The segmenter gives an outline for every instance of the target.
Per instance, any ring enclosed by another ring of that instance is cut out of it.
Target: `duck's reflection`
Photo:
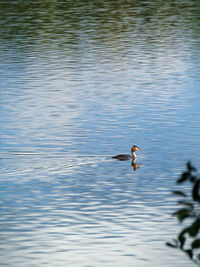
[[[138,170],[143,164],[141,163],[136,163],[136,158],[135,158],[131,160],[131,165],[134,171]],[[126,158],[121,159],[123,158],[118,158],[119,161],[126,161],[130,160],[128,158],[124,159]]]
[[[132,166],[134,171],[135,171],[141,167],[143,165],[140,163],[137,164],[136,161],[136,159],[133,159],[131,163],[131,167]]]

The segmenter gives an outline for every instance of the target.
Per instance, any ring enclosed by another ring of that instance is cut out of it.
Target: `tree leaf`
[[[194,176],[191,176],[190,178],[190,182],[195,183],[197,180],[198,179]]]
[[[188,201],[178,201],[178,204],[185,206],[191,209],[192,211],[194,206],[195,205],[192,205],[194,204]]]
[[[191,245],[193,249],[195,249],[200,248],[200,239],[197,239],[193,241]]]
[[[188,228],[186,228],[182,230],[178,236],[178,239],[180,243],[180,247],[182,250],[185,243],[186,239],[184,235],[188,232]]]
[[[184,172],[184,174],[183,172],[181,176],[177,181],[178,185],[179,183],[183,183],[184,182],[190,178],[190,173],[188,172]]]
[[[182,250],[185,243],[186,238],[182,235],[179,235],[178,239],[180,243],[180,247]]]
[[[192,165],[190,161],[187,163],[187,169],[190,171],[196,171],[196,168]]]
[[[181,209],[177,211],[172,214],[177,217],[177,219],[181,222],[186,218],[190,216],[190,209]]]
[[[177,245],[175,244],[169,243],[171,242],[166,242],[166,245],[173,248],[177,248]]]
[[[184,192],[176,190],[171,192],[174,194],[177,195],[184,197],[188,197],[187,196]]]
[[[188,233],[189,233],[191,237],[195,237],[198,233],[200,228],[200,220],[198,219],[189,227],[188,228]]]
[[[194,185],[192,192],[192,196],[194,200],[200,202],[199,187],[200,189],[200,180],[197,180],[195,184]]]
[[[186,250],[184,250],[185,252],[190,258],[191,260],[193,257],[193,251],[190,249]]]
[[[187,233],[188,233],[189,228],[187,227],[180,232],[179,236],[183,236]]]

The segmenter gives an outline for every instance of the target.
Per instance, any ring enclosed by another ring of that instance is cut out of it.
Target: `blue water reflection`
[[[46,9],[40,5],[31,7],[27,4],[21,15],[17,1],[13,1],[13,7],[9,5],[1,6],[7,16],[2,17],[1,50],[0,120],[1,216],[1,265],[8,266],[42,265],[63,266],[129,266],[146,267],[150,265],[166,267],[170,266],[185,267],[190,265],[189,261],[178,251],[170,250],[164,243],[174,237],[179,228],[171,217],[175,201],[171,194],[176,178],[184,169],[186,161],[191,160],[197,167],[200,158],[199,77],[199,56],[198,33],[196,21],[199,8],[196,3],[183,1],[175,7],[167,2],[147,5],[138,3],[122,3],[123,9],[112,1],[102,4],[83,3],[67,1],[66,5],[57,3],[50,3]],[[143,148],[136,161],[140,168],[134,170],[130,162],[119,162],[110,157],[120,153],[128,153],[134,144]]]

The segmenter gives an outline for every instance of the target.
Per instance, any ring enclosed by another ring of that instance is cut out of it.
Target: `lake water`
[[[182,252],[166,247],[165,242],[175,238],[181,227],[171,215],[176,208],[176,199],[171,193],[180,174],[185,168],[185,163],[190,159],[197,168],[200,161],[200,56],[200,39],[199,22],[200,4],[195,1],[178,1],[33,1],[12,1],[0,3],[1,24],[0,43],[0,165],[1,172],[0,187],[1,266],[78,266],[85,267],[102,266],[167,267],[171,266],[184,267],[191,266],[191,263]],[[133,167],[129,161],[121,162],[110,157],[120,153],[129,153],[133,144],[140,146],[143,150],[137,153],[138,157]]]

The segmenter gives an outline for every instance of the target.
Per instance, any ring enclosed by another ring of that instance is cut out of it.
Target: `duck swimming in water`
[[[124,154],[120,154],[112,157],[112,158],[120,160],[125,160],[134,159],[132,160],[136,159],[136,156],[135,151],[141,150],[139,147],[134,145],[133,147],[132,145],[131,151],[131,155]]]

